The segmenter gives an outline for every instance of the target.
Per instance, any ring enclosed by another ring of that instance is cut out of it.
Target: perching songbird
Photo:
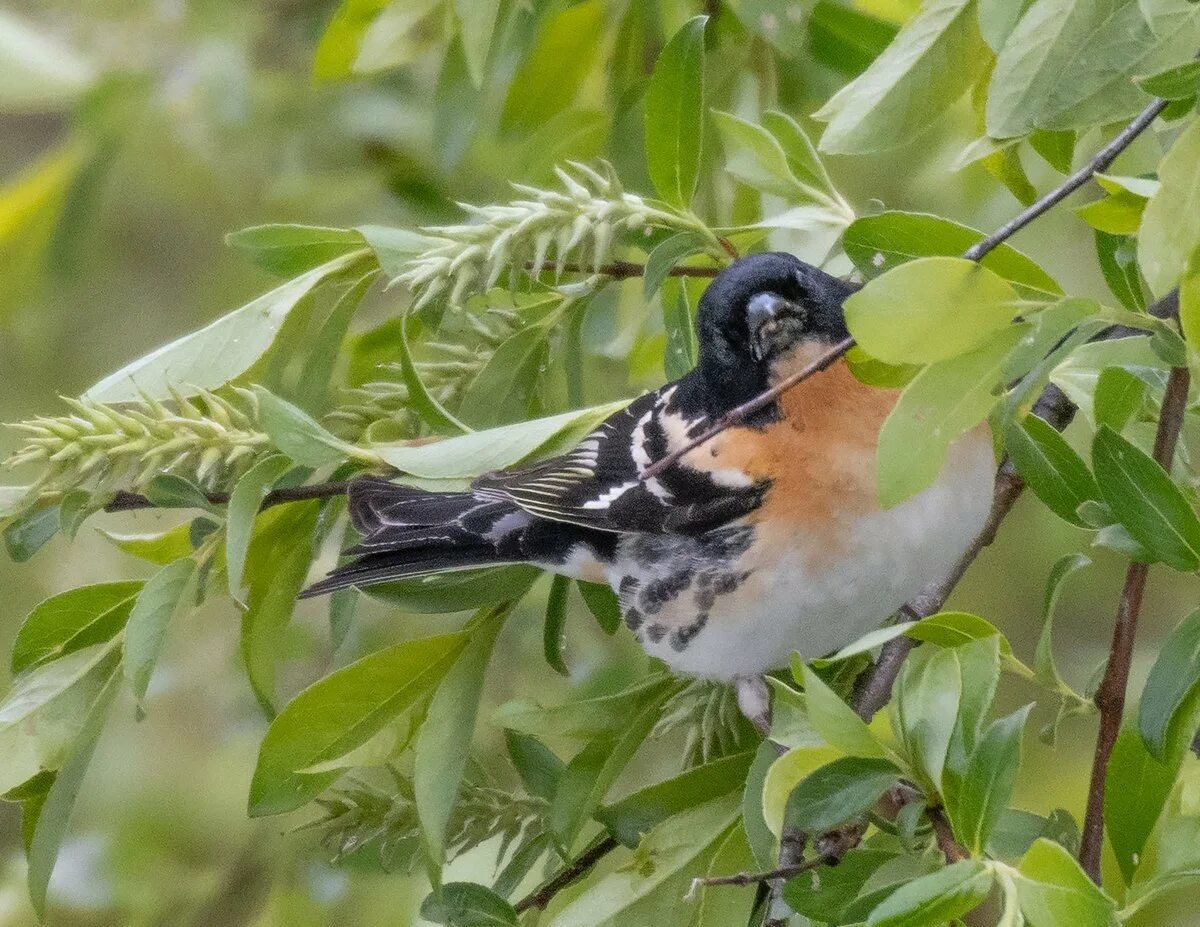
[[[877,435],[899,392],[862,384],[842,360],[782,395],[779,400],[699,446],[654,478],[641,473],[729,411],[810,362],[848,334],[842,306],[854,287],[785,253],[762,253],[739,259],[714,278],[698,303],[698,366],[682,378],[640,397],[604,422],[569,453],[531,466],[485,474],[466,492],[433,493],[369,477],[350,484],[349,513],[363,541],[349,552],[358,556],[309,589],[307,595],[433,573],[524,562],[576,579],[608,583],[617,594],[624,620],[648,652],[683,674],[726,680],[784,666],[793,650],[811,658],[830,653],[873,629],[930,583],[944,578],[982,526],[989,510],[995,462],[988,431],[979,427],[956,442],[936,483],[887,511],[879,506],[876,489]]]

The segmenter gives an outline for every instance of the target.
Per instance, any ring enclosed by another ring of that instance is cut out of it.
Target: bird
[[[727,413],[808,364],[848,335],[843,303],[857,287],[785,252],[762,252],[735,260],[712,279],[697,304],[698,363],[687,375],[632,400],[563,455],[528,466],[486,473],[461,492],[432,492],[369,475],[350,482],[347,509],[361,541],[345,553],[355,557],[305,591],[305,596],[449,571],[522,563],[577,580],[608,584],[617,595],[623,620],[647,652],[682,676],[727,682],[786,666],[794,651],[810,659],[829,654],[874,630],[925,587],[946,578],[988,518],[996,459],[986,425],[957,439],[938,478],[929,488],[886,510],[877,500],[876,451],[880,429],[900,392],[861,383],[841,359],[648,478],[646,468],[679,449]]]

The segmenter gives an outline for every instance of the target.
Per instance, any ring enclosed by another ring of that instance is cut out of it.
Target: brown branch
[[[612,836],[605,836],[595,842],[555,876],[514,905],[517,914],[531,909],[544,910],[559,892],[584,876],[602,859],[621,844]]]
[[[832,346],[810,364],[722,416],[715,424],[677,450],[654,462],[639,475],[642,480],[647,480],[659,475],[665,470],[677,463],[685,455],[727,429],[743,422],[748,416],[772,403],[783,393],[819,372],[825,370],[846,353],[856,343],[849,337]]]
[[[544,269],[548,271],[557,269],[561,273],[597,274],[611,277],[615,279],[626,279],[644,276],[646,268],[644,264],[626,261],[614,261],[595,267],[579,263],[545,264]],[[710,278],[717,275],[722,268],[718,267],[702,267],[682,265],[676,265],[668,272],[668,276],[680,277]],[[524,269],[532,271],[536,266],[533,261],[527,261]]]
[[[1095,696],[1100,718],[1081,844],[1080,864],[1097,885],[1101,880],[1100,868],[1104,833],[1104,811],[1107,771],[1124,713],[1127,686],[1139,617],[1148,573],[1148,565],[1136,561],[1130,563],[1118,608],[1108,660],[1103,678]],[[1181,430],[1188,397],[1190,375],[1187,367],[1174,367],[1169,375],[1159,419],[1153,454],[1155,460],[1169,473]]]
[[[955,839],[952,828],[943,810],[939,807],[931,807],[926,810],[926,816],[930,822],[938,846],[944,855],[948,864],[952,864],[969,858],[969,854]]]
[[[336,481],[330,482],[275,489],[265,495],[259,510],[264,510],[277,505],[293,502],[332,498],[347,492],[350,481]],[[138,510],[158,507],[151,499],[142,494],[122,490],[115,493],[111,501],[104,507],[104,511],[111,513]],[[209,492],[204,495],[212,505],[226,505],[230,499],[230,492]]]

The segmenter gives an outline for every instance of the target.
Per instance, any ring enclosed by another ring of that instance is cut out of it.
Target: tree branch
[[[280,504],[318,499],[325,499],[345,494],[351,481],[336,481],[276,489],[266,494],[259,510],[264,510]],[[142,494],[121,490],[116,493],[111,501],[104,507],[104,511],[111,513],[159,507],[151,499]],[[230,492],[211,492],[204,495],[212,505],[226,505],[230,499]]]
[[[1082,836],[1080,864],[1097,885],[1101,880],[1100,868],[1104,833],[1104,811],[1107,772],[1124,713],[1127,686],[1137,628],[1148,572],[1147,563],[1130,562],[1118,608],[1108,660],[1104,675],[1095,697],[1100,719]],[[1171,370],[1164,395],[1154,446],[1153,458],[1169,472],[1181,430],[1188,397],[1190,375],[1187,367],[1176,367]]]
[[[555,876],[515,904],[515,910],[519,913],[532,909],[543,910],[560,891],[584,876],[602,859],[620,845],[614,837],[607,835],[595,842]]]
[[[644,264],[626,261],[615,261],[595,267],[576,263],[566,263],[555,265],[545,264],[544,270],[557,270],[564,273],[597,274],[611,277],[615,279],[626,279],[644,276],[647,268]],[[676,265],[668,272],[668,276],[679,277],[710,278],[716,276],[722,268],[718,267],[702,267],[682,265]],[[525,270],[533,270],[535,266],[534,261],[526,261]],[[732,257],[737,258],[736,253]]]
[[[1169,103],[1165,100],[1155,99],[1109,143],[1097,152],[1095,156],[1047,194],[994,232],[967,250],[963,256],[970,260],[979,260],[1003,242],[1041,216],[1089,181],[1095,174],[1105,171],[1126,148],[1144,131],[1148,128]]]

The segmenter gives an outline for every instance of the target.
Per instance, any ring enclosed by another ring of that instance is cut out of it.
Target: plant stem
[[[543,910],[560,891],[584,876],[602,859],[620,845],[614,837],[606,835],[596,841],[555,876],[515,904],[515,910],[519,913],[532,909]]]
[[[557,265],[557,269],[564,273],[597,274],[619,279],[626,279],[644,276],[646,268],[644,264],[626,261],[614,261],[596,267],[575,263],[565,263]],[[722,268],[677,265],[668,272],[668,276],[683,277],[710,278],[716,276]],[[525,263],[526,270],[532,270],[535,264],[531,261]],[[545,271],[552,271],[556,267],[546,264]]]
[[[1111,141],[1087,162],[1046,195],[988,236],[968,249],[963,256],[970,260],[979,260],[1003,242],[1044,214],[1090,180],[1095,174],[1105,171],[1126,148],[1144,131],[1148,128],[1169,103],[1165,100],[1155,99]]]
[[[351,481],[334,481],[272,490],[264,497],[260,510],[287,503],[319,499],[325,499],[345,494]],[[144,495],[121,490],[117,492],[109,503],[105,506],[104,511],[111,513],[144,509],[157,507],[153,501]],[[223,505],[229,503],[230,493],[224,492],[212,492],[204,494],[209,502],[215,505]]]
[[[1148,572],[1147,563],[1130,562],[1117,613],[1109,655],[1104,675],[1095,697],[1100,719],[1081,843],[1080,864],[1095,883],[1100,884],[1104,825],[1103,817],[1108,767],[1123,718],[1130,667]],[[1170,471],[1183,422],[1190,382],[1188,367],[1174,367],[1169,375],[1157,429],[1153,457],[1165,470]]]

